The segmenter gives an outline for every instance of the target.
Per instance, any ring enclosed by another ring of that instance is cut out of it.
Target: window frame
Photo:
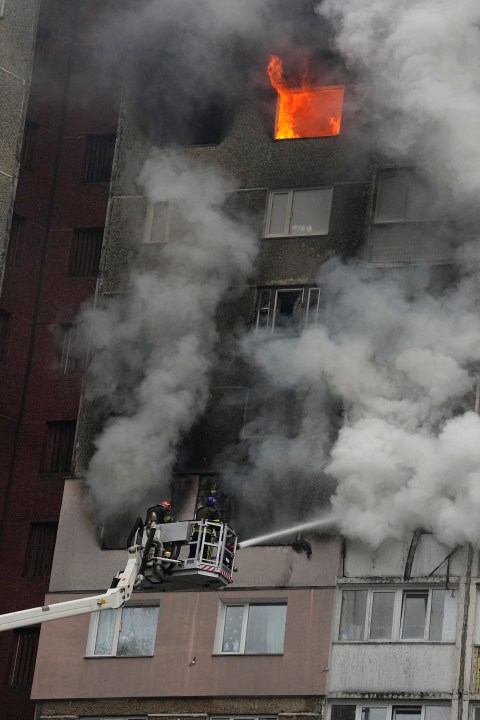
[[[316,237],[327,237],[330,231],[330,223],[333,200],[333,195],[334,185],[328,186],[307,187],[284,189],[275,189],[269,190],[263,232],[263,238],[282,238],[286,237],[293,238]],[[301,192],[314,190],[330,190],[330,202],[328,215],[327,232],[295,233],[289,231],[293,208],[294,195]],[[274,195],[287,194],[287,204],[284,221],[284,232],[280,233],[269,233],[269,227],[271,223]]]
[[[76,420],[70,420],[66,421],[45,421],[45,433],[43,453],[41,460],[41,467],[39,471],[40,475],[63,475],[67,476],[71,474],[74,462],[76,429]],[[69,461],[69,467],[59,470],[51,469],[52,465],[57,465],[57,461],[55,458],[66,444],[67,448],[66,456]],[[63,430],[68,438],[67,444],[63,439],[56,444],[55,440],[56,428],[61,434]],[[47,460],[49,461],[47,468]]]
[[[242,600],[220,601],[218,612],[215,638],[214,645],[214,654],[224,656],[257,656],[261,655],[276,656],[282,656],[285,652],[285,634],[287,619],[288,602],[286,598],[273,599],[269,598],[264,600]],[[245,651],[245,644],[247,635],[249,611],[251,606],[284,606],[286,609],[282,652],[265,652],[253,653]],[[228,607],[243,607],[243,612],[240,645],[239,651],[223,651],[223,642],[226,616]]]
[[[351,706],[355,707],[355,716],[354,720],[362,720],[362,711],[366,708],[386,708],[385,720],[395,720],[397,711],[420,710],[420,720],[426,720],[426,709],[431,707],[444,708],[449,708],[451,716],[452,703],[442,702],[433,703],[435,702],[420,703],[417,701],[392,703],[379,700],[374,700],[362,703],[346,700],[336,699],[328,703],[328,711],[327,716],[328,720],[332,720],[332,708],[335,706]]]
[[[137,658],[154,657],[158,624],[160,601],[137,601],[132,603],[127,603],[122,607],[95,612],[91,616],[86,648],[85,657],[90,658]],[[156,609],[154,621],[154,636],[152,653],[135,655],[117,655],[118,645],[120,634],[122,627],[122,617],[124,609],[134,609],[136,608],[141,609],[152,608]],[[100,615],[106,612],[111,612],[115,613],[115,622],[112,645],[112,652],[109,654],[95,654],[95,647],[100,619]]]
[[[174,211],[174,207],[172,203],[159,201],[161,202],[148,202],[146,208],[144,224],[144,228],[142,240],[142,244],[148,246],[156,246],[168,244],[172,240],[171,233]],[[152,240],[152,234],[156,207],[164,204],[166,213],[166,218],[164,240]]]
[[[317,286],[284,286],[282,287],[261,287],[257,288],[257,295],[255,305],[255,312],[252,326],[255,333],[265,331],[274,334],[276,329],[276,325],[275,321],[278,304],[278,297],[280,293],[301,292],[301,306],[302,312],[299,318],[298,329],[292,330],[288,334],[296,335],[306,328],[317,324],[319,312],[321,293],[321,288]],[[313,322],[309,322],[309,315],[311,311],[310,300],[314,292],[318,293],[316,303],[313,304],[315,318]],[[266,311],[266,322],[263,326],[260,322],[264,308]],[[262,295],[268,295],[268,304],[262,303]],[[273,294],[273,306],[272,303],[272,292]]]
[[[115,133],[90,133],[85,136],[84,155],[81,176],[81,182],[90,184],[95,183],[111,183],[113,166],[115,159],[115,153],[117,137]],[[95,152],[105,155],[99,163],[92,162]],[[109,174],[106,178],[106,167],[105,156],[109,161]],[[94,150],[96,145],[97,151]]]
[[[18,628],[14,630],[15,646],[12,659],[10,665],[9,680],[8,684],[12,687],[31,687],[33,680],[40,633],[40,625],[35,625],[24,628]],[[25,649],[31,657],[28,662],[27,672],[25,672],[25,668],[19,671],[19,662],[25,654]],[[17,682],[15,681],[27,675],[27,682]],[[28,648],[29,638],[31,642]]]
[[[365,586],[359,585],[352,587],[346,584],[341,586],[340,598],[338,603],[335,642],[340,644],[365,643],[417,643],[454,644],[456,639],[444,640],[430,640],[432,613],[432,606],[433,592],[439,590],[455,592],[456,598],[455,625],[458,617],[458,586],[447,588],[435,586],[427,587],[409,587],[403,586],[399,588],[392,586]],[[367,591],[367,595],[362,638],[358,640],[341,638],[343,593],[350,591]],[[389,638],[370,638],[374,593],[393,593],[395,597],[392,616],[391,633]],[[403,638],[406,601],[407,595],[423,595],[428,592],[423,637]]]
[[[94,278],[98,278],[105,231],[105,227],[84,227],[80,228],[74,228],[71,237],[67,276],[69,279],[90,280]]]

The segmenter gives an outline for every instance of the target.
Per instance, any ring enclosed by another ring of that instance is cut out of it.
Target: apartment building
[[[428,216],[433,203],[413,164],[368,153],[358,139],[359,114],[354,81],[326,41],[320,48],[305,35],[313,79],[307,89],[309,113],[299,120],[299,138],[282,131],[282,85],[271,61],[272,52],[293,64],[293,77],[301,65],[285,32],[256,50],[241,48],[248,71],[234,78],[234,92],[222,85],[212,94],[210,82],[201,85],[202,70],[218,80],[213,67],[192,53],[193,81],[182,84],[189,62],[174,76],[169,53],[188,45],[169,15],[171,4],[163,3],[161,43],[156,36],[157,24],[135,38],[123,92],[96,302],[106,308],[112,299],[128,297],[130,268],[166,279],[172,246],[191,230],[180,205],[147,195],[138,178],[154,147],[181,156],[187,166],[207,164],[235,179],[226,203],[228,217],[245,223],[258,240],[258,254],[245,287],[216,307],[218,341],[207,407],[181,443],[170,489],[177,519],[190,519],[206,494],[217,493],[224,514],[243,534],[265,531],[278,508],[285,524],[300,522],[309,512],[326,509],[334,484],[321,474],[313,485],[299,473],[289,484],[261,490],[262,511],[254,518],[251,506],[242,507],[242,494],[222,463],[247,467],[255,447],[271,429],[286,440],[294,434],[298,415],[291,392],[268,397],[248,363],[231,346],[238,335],[262,337],[266,343],[287,335],[292,341],[318,322],[324,298],[318,270],[334,257],[357,258],[382,272],[423,263],[432,267],[431,284],[441,287],[448,282],[455,251],[446,224]],[[414,531],[404,540],[384,540],[376,550],[331,531],[324,535],[311,529],[293,538],[239,550],[234,583],[224,591],[138,592],[123,609],[46,623],[41,630],[31,698],[41,719],[143,720],[150,717],[261,720],[281,718],[343,720],[442,720],[474,717],[480,700],[477,609],[478,554],[469,545],[447,546],[428,533]],[[54,556],[45,605],[104,591],[114,573],[125,565],[125,552],[120,549],[132,519],[160,498],[138,491],[134,477],[123,516],[102,518],[102,508],[92,508],[85,480],[97,435],[116,413],[83,394],[76,429],[74,472],[64,483]],[[79,143],[78,157],[114,133],[112,114],[107,125],[89,130]],[[315,19],[311,3],[290,11],[304,30]],[[329,417],[334,434],[343,420],[341,411],[332,399]],[[71,220],[68,228],[103,226],[97,214],[91,222]],[[439,225],[434,236],[424,230],[432,221]],[[297,43],[301,35],[293,21],[290,27]],[[78,308],[59,298],[57,308]],[[194,99],[184,110],[187,96],[195,90]],[[65,421],[57,415],[47,422]]]

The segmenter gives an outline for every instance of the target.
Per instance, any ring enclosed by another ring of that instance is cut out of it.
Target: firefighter
[[[199,507],[195,514],[195,520],[204,520],[210,523],[221,523],[220,514],[217,506],[217,502],[216,498],[212,496],[208,496],[205,500],[205,504]],[[199,536],[199,532],[197,528],[192,534],[190,549],[189,554],[189,558],[195,558],[197,543]],[[216,536],[215,530],[211,526],[207,526],[204,531],[206,542],[211,543]],[[211,546],[205,544],[202,559],[207,561],[211,556]]]
[[[155,522],[158,524],[169,523],[174,522],[174,518],[172,514],[172,506],[170,502],[165,500],[157,505],[148,508],[147,512],[146,525],[153,520],[152,513],[155,513],[156,518]]]

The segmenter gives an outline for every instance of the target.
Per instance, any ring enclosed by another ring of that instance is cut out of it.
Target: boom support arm
[[[52,620],[93,612],[105,609],[121,607],[130,597],[140,568],[143,548],[137,545],[128,549],[131,556],[128,560],[124,571],[117,573],[112,583],[112,587],[103,594],[39,607],[6,614],[0,616],[0,631],[8,630],[46,622]]]

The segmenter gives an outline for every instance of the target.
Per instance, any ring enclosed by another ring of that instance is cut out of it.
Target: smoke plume
[[[171,204],[180,219],[181,234],[163,247],[163,265],[158,271],[137,270],[132,273],[127,295],[85,311],[81,321],[89,335],[92,358],[87,386],[87,399],[100,404],[111,415],[95,442],[95,451],[88,470],[87,479],[93,504],[100,508],[104,517],[120,513],[132,503],[132,488],[136,503],[158,501],[161,494],[168,491],[177,443],[203,411],[209,396],[209,377],[215,355],[217,309],[222,299],[240,287],[251,270],[256,253],[256,242],[252,231],[229,218],[222,208],[228,193],[234,186],[232,180],[218,171],[180,156],[155,151],[145,165],[139,179],[150,202]]]

